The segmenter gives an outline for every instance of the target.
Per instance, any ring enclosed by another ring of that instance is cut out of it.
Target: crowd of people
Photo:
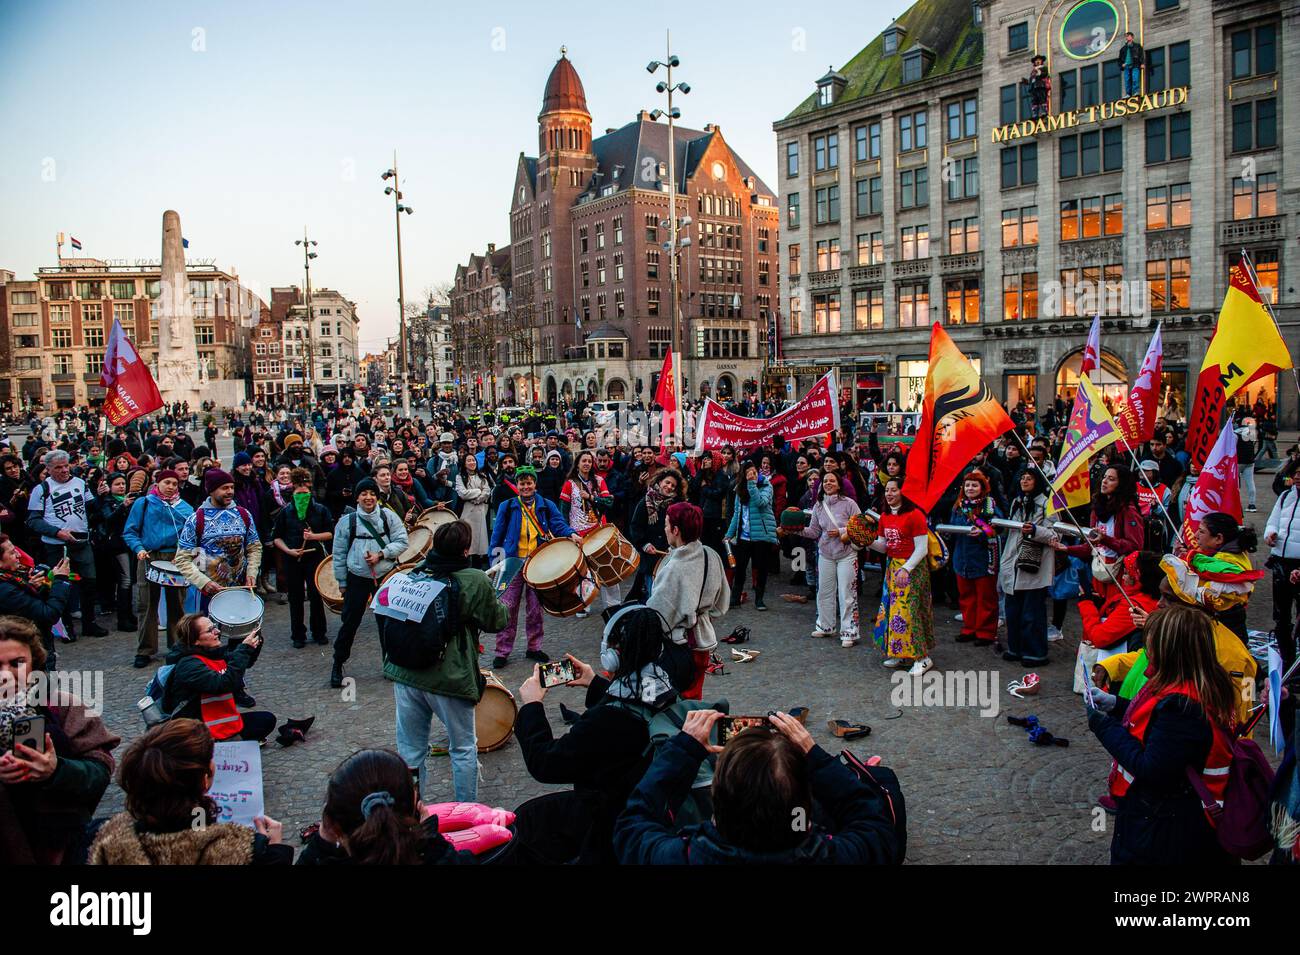
[[[487,683],[514,666],[520,605],[525,608],[525,661],[515,732],[528,773],[538,782],[567,787],[514,808],[507,841],[487,853],[521,862],[901,862],[906,834],[890,796],[890,774],[837,760],[814,743],[799,714],[773,713],[721,746],[722,713],[705,702],[720,640],[744,642],[746,627],[720,638],[726,613],[746,604],[765,612],[771,583],[788,579],[791,602],[808,604],[808,638],[850,648],[869,640],[885,668],[920,675],[935,666],[936,615],[958,610],[958,643],[1033,671],[1060,660],[1048,654],[1070,617],[1082,632],[1074,688],[1086,698],[1089,725],[1116,762],[1100,804],[1118,814],[1111,857],[1117,862],[1230,862],[1184,769],[1200,773],[1220,797],[1231,740],[1252,717],[1257,667],[1247,648],[1246,605],[1263,592],[1250,554],[1267,547],[1277,644],[1286,668],[1297,659],[1293,610],[1300,595],[1300,452],[1292,448],[1273,480],[1278,497],[1261,535],[1216,512],[1202,519],[1194,545],[1177,537],[1195,478],[1173,420],[1136,452],[1105,449],[1090,464],[1091,501],[1071,514],[1047,517],[1048,485],[1064,439],[1063,409],[1013,414],[1016,429],[976,455],[928,514],[904,495],[911,437],[878,421],[811,440],[697,452],[598,420],[583,407],[506,418],[447,407],[407,420],[324,405],[299,415],[255,410],[205,417],[201,444],[191,434],[199,416],[182,407],[114,429],[87,412],[33,425],[19,452],[0,453],[0,675],[18,694],[0,701],[0,825],[16,858],[103,863],[288,863],[294,860],[274,819],[249,828],[218,823],[210,788],[214,742],[268,739],[278,717],[256,709],[245,680],[263,648],[260,633],[229,641],[208,613],[215,596],[240,587],[288,605],[290,647],[333,644],[329,683],[340,688],[373,596],[391,571],[411,568],[448,582],[451,602],[436,660],[407,661],[378,615],[379,647],[359,664],[380,670],[395,690],[394,748],[358,751],[329,780],[323,817],[298,863],[460,863],[484,860],[422,808],[433,719],[446,726],[455,802],[475,804],[479,779],[474,715]],[[542,599],[520,568],[551,541],[581,542],[611,524],[640,556],[636,573],[584,596],[577,618],[599,615],[600,660],[566,658],[587,703],[558,734],[545,711],[547,649]],[[135,635],[133,666],[159,669],[161,721],[114,760],[118,740],[72,700],[34,706],[21,693],[34,672],[55,669],[63,645],[115,629]],[[43,711],[51,734],[42,752],[4,738],[14,720]],[[123,814],[91,822],[113,771],[127,797]],[[422,516],[445,513],[416,564],[402,563]],[[1238,425],[1252,462],[1266,433],[1250,409],[1238,409]],[[332,642],[320,577],[326,566],[342,604]],[[1282,797],[1279,819],[1300,817],[1295,792]],[[216,452],[219,431],[234,439],[228,466]],[[1293,748],[1294,706],[1286,699],[1282,723]],[[744,410],[766,416],[777,408],[756,401]],[[788,821],[800,811],[812,822],[793,832]],[[1074,536],[1054,526],[1064,517],[1080,527]],[[875,611],[864,635],[860,605]],[[1300,861],[1280,845],[1275,860]]]

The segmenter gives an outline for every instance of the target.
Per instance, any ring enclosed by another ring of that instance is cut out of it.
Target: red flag
[[[1121,430],[1121,441],[1131,449],[1135,449],[1144,442],[1151,440],[1155,431],[1161,382],[1162,352],[1162,341],[1161,326],[1158,324],[1128,398],[1121,403],[1114,417]]]
[[[163,407],[163,400],[149,369],[119,323],[115,318],[107,345],[100,381],[107,392],[104,404],[105,413],[112,425],[119,426]]]
[[[1182,529],[1182,537],[1187,546],[1195,547],[1195,531],[1205,515],[1214,512],[1225,512],[1240,524],[1244,518],[1240,493],[1236,434],[1233,428],[1233,423],[1230,419],[1225,425],[1210,452],[1189,496]]]
[[[1101,318],[1099,314],[1094,318],[1081,361],[1080,376],[1087,375],[1091,376],[1092,372],[1099,367],[1101,347],[1100,342]]]
[[[933,325],[922,417],[915,441],[908,456],[904,492],[908,499],[928,513],[974,454],[1015,426],[977,371],[938,323]]]
[[[839,404],[835,387],[835,375],[833,371],[823,376],[796,405],[771,418],[751,418],[730,412],[711,399],[707,399],[696,428],[696,450],[716,450],[729,445],[741,449],[765,446],[778,434],[791,443],[838,431],[840,425]]]
[[[665,356],[654,400],[662,409],[660,446],[663,447],[668,436],[676,434],[676,422],[678,407],[673,353],[670,349]]]

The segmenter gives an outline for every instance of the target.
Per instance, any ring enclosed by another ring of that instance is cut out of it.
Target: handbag
[[[1115,582],[1115,577],[1114,568],[1119,561],[1108,562],[1102,555],[1094,552],[1091,563],[1091,569],[1094,580],[1102,582]]]

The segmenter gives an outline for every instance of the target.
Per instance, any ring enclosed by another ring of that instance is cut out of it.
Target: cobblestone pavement
[[[827,718],[863,719],[874,728],[870,737],[850,744],[859,755],[879,754],[899,775],[906,795],[909,820],[909,861],[917,863],[1106,863],[1110,831],[1094,831],[1094,798],[1103,792],[1109,759],[1086,727],[1083,704],[1069,689],[1079,630],[1077,611],[1067,620],[1065,641],[1053,643],[1039,696],[1025,702],[1009,697],[1004,686],[1024,672],[983,649],[956,643],[955,608],[937,605],[935,671],[977,671],[990,682],[1000,711],[993,717],[980,716],[978,707],[894,707],[890,704],[890,675],[870,641],[846,650],[834,640],[810,638],[814,606],[785,603],[779,595],[795,591],[787,564],[769,588],[767,613],[756,612],[750,602],[726,616],[720,634],[740,624],[753,628],[751,648],[763,651],[752,663],[726,663],[726,673],[706,679],[705,699],[727,698],[735,715],[806,704],[814,739],[833,753],[843,747],[826,729]],[[287,608],[268,597],[264,649],[247,682],[258,706],[281,717],[316,715],[308,742],[284,750],[271,741],[263,752],[267,812],[284,823],[287,835],[318,819],[328,775],[343,757],[364,746],[395,746],[393,689],[380,675],[376,628],[370,614],[359,632],[348,673],[356,679],[354,699],[328,687],[330,648],[291,648]],[[128,742],[144,728],[134,708],[152,671],[131,669],[135,635],[115,634],[62,647],[64,668],[105,670],[105,720]],[[514,740],[502,749],[482,756],[480,801],[510,807],[551,789],[530,779]],[[586,620],[547,618],[545,648],[554,658],[566,650],[591,663],[597,660],[601,623],[596,614]],[[1005,716],[1035,714],[1054,734],[1071,739],[1069,748],[1035,746]],[[451,799],[450,765],[446,757],[430,757],[426,800]],[[557,733],[563,732],[557,704],[581,708],[582,690],[560,688],[549,691],[544,704]],[[514,693],[531,668],[523,659],[522,620],[520,639],[509,665],[498,673]],[[1272,625],[1267,582],[1250,606],[1251,627],[1267,629]],[[878,606],[879,575],[869,576],[861,604],[866,632]],[[1271,474],[1259,475],[1259,514],[1249,516],[1261,531],[1272,501]],[[101,816],[121,810],[124,796],[114,783],[100,806]],[[433,742],[446,742],[435,720]],[[336,632],[338,617],[330,616],[330,636]]]

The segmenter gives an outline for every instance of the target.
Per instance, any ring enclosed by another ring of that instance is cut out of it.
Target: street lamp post
[[[673,69],[681,64],[679,58],[671,53],[671,34],[666,32],[666,61],[651,61],[647,66],[647,71],[652,74],[661,66],[665,67],[667,79],[656,84],[656,92],[667,94],[667,110],[655,109],[651,115],[656,120],[665,114],[668,119],[668,170],[670,203],[667,224],[670,239],[663,245],[669,256],[670,278],[670,295],[672,302],[672,335],[673,369],[677,379],[674,383],[679,412],[673,419],[674,437],[681,438],[681,408],[684,392],[682,364],[682,328],[678,271],[678,250],[690,245],[689,233],[678,244],[677,189],[675,170],[675,144],[674,121],[681,116],[680,109],[673,106],[673,93],[679,92],[685,95],[690,93],[690,85],[683,82],[673,83]],[[689,227],[691,220],[688,215],[681,220],[681,225]]]
[[[306,387],[307,393],[306,404],[310,407],[313,403],[314,381],[314,358],[313,319],[311,302],[310,264],[312,259],[317,258],[317,253],[310,251],[319,243],[309,239],[306,226],[304,226],[304,236],[302,240],[295,240],[295,245],[302,245],[304,254],[305,292],[305,302],[307,322],[307,360],[305,369],[307,377]]]
[[[402,395],[402,413],[404,418],[409,418],[411,413],[410,404],[409,379],[407,360],[407,342],[401,243],[401,213],[412,214],[414,209],[402,202],[396,152],[394,152],[393,166],[380,177],[385,181],[392,179],[392,184],[385,187],[385,195],[394,195],[395,211],[397,258],[399,289],[399,360],[401,367]]]

